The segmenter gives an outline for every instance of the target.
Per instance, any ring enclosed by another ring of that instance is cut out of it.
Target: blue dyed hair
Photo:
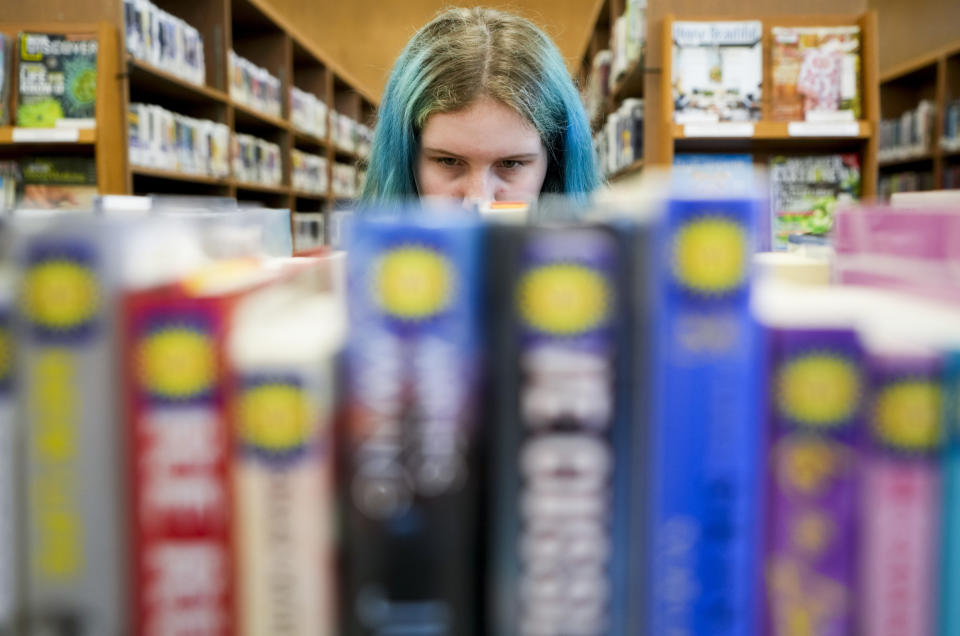
[[[467,107],[481,96],[489,96],[514,109],[536,128],[547,151],[548,165],[542,193],[564,193],[582,200],[599,185],[589,124],[576,89],[559,52],[549,37],[525,18],[486,8],[446,10],[416,33],[396,61],[382,97],[362,199],[367,204],[418,196],[415,177],[420,133],[428,117],[436,112],[454,112]]]

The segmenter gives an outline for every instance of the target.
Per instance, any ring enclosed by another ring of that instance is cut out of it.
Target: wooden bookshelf
[[[72,33],[97,32],[100,39],[98,59],[97,124],[95,130],[79,131],[77,150],[96,155],[99,187],[101,193],[136,194],[210,194],[265,201],[271,205],[312,212],[329,211],[337,200],[332,191],[332,166],[335,161],[358,164],[357,154],[335,150],[329,135],[322,138],[293,129],[291,121],[289,90],[293,85],[316,96],[332,110],[346,113],[359,122],[370,125],[375,117],[377,102],[310,41],[302,37],[296,25],[286,22],[271,6],[269,0],[152,0],[155,5],[198,29],[203,39],[206,80],[201,86],[126,53],[122,0],[73,0],[57,3],[56,16],[65,22],[50,22],[45,16],[52,14],[49,2],[17,3],[3,14],[11,23],[0,23],[1,31],[12,36],[23,30]],[[283,178],[281,186],[271,187],[131,165],[128,156],[127,110],[131,102],[155,104],[175,113],[225,124],[234,132],[256,135],[280,146]],[[281,80],[281,116],[258,112],[230,96],[228,77],[228,51],[232,49]],[[330,167],[328,191],[320,194],[293,192],[290,155],[293,148],[327,157]],[[4,154],[33,151],[49,145],[59,150],[66,142],[13,143],[14,129],[0,126],[0,146]]]
[[[17,157],[30,155],[49,148],[61,153],[65,150],[84,156],[92,156],[96,164],[98,191],[103,194],[125,193],[127,180],[125,161],[127,153],[126,144],[125,114],[118,82],[102,78],[117,78],[121,72],[117,30],[112,23],[104,21],[93,23],[61,23],[37,20],[38,21],[0,22],[0,32],[12,38],[25,31],[65,34],[96,34],[98,41],[97,66],[97,90],[95,108],[95,127],[87,129],[19,129],[12,126],[0,127],[0,146],[5,156]],[[16,72],[12,72],[13,82],[11,113],[16,116]]]
[[[945,188],[945,171],[960,166],[960,148],[946,148],[940,143],[944,131],[947,103],[960,98],[960,40],[888,69],[880,76],[880,98],[882,119],[893,119],[914,108],[923,100],[931,100],[934,105],[933,133],[928,147],[921,155],[889,159],[880,163],[878,169],[883,176],[910,171],[931,174],[933,189]]]

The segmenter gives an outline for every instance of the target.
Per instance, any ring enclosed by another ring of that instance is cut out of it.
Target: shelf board
[[[642,169],[644,163],[643,159],[639,159],[610,175],[607,179],[608,182],[614,182],[638,172]]]
[[[326,139],[318,137],[312,134],[301,131],[295,128],[291,127],[294,139],[294,144],[304,146],[316,148],[327,148],[330,142]]]
[[[355,151],[344,148],[334,144],[333,147],[335,155],[339,157],[347,157],[354,161],[360,161],[362,160],[359,154]]]
[[[203,102],[225,104],[229,102],[229,97],[225,92],[203,85],[199,85],[186,80],[144,61],[128,55],[127,60],[129,68],[129,75],[131,83],[142,84],[144,92],[165,97],[177,101]]]
[[[674,139],[692,139],[718,141],[723,140],[732,140],[755,139],[784,141],[822,140],[841,141],[847,139],[854,139],[861,140],[869,138],[873,127],[870,121],[858,121],[857,135],[789,135],[789,126],[792,122],[757,121],[752,123],[754,128],[752,136],[709,136],[687,137],[684,131],[684,124],[672,123],[672,130]]]
[[[135,176],[140,176],[165,179],[193,183],[222,186],[228,186],[232,183],[229,178],[221,178],[202,175],[198,175],[163,169],[139,166],[135,165],[131,167],[131,173]]]
[[[902,157],[880,160],[878,160],[878,167],[883,168],[899,166],[933,161],[934,157],[933,153],[928,151],[924,153],[906,157]]]
[[[268,185],[250,182],[235,180],[234,184],[238,190],[275,194],[290,194],[290,188],[282,185]]]
[[[20,128],[12,126],[0,126],[0,144],[23,145],[36,145],[40,144],[55,145],[94,144],[96,140],[96,128],[90,128],[75,129],[69,128]],[[32,136],[29,140],[19,139],[15,140],[14,137],[22,134]],[[61,135],[72,137],[75,132],[76,139],[64,139]]]
[[[265,113],[256,110],[232,99],[232,103],[235,111],[235,119],[237,123],[259,127],[270,127],[282,130],[288,130],[291,128],[288,122],[281,118]]]
[[[329,192],[313,192],[294,189],[292,191],[295,197],[300,199],[321,200],[326,200],[329,196]]]

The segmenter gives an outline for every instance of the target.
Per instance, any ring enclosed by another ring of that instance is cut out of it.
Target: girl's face
[[[536,129],[513,109],[490,97],[481,97],[465,109],[448,113],[437,113],[428,117],[421,134],[421,145],[416,169],[420,195],[485,201],[498,200],[533,200],[540,194],[547,170],[546,150]]]

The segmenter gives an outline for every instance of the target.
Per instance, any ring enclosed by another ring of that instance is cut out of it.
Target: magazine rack
[[[652,150],[655,156],[646,158],[652,163],[671,164],[676,151],[706,151],[751,152],[756,163],[765,165],[771,156],[820,152],[856,152],[860,155],[861,175],[861,197],[868,198],[875,196],[877,188],[877,125],[880,116],[877,71],[877,18],[874,10],[858,15],[781,16],[755,19],[762,23],[762,104],[760,120],[743,124],[723,122],[715,124],[679,124],[674,122],[674,105],[672,85],[673,65],[673,23],[678,20],[708,22],[750,18],[698,17],[688,20],[667,14],[662,21],[662,65],[659,81],[659,119],[660,133]],[[860,121],[826,123],[771,121],[771,109],[773,27],[840,26],[859,25],[861,38],[861,92],[862,114]]]
[[[99,192],[105,194],[125,193],[126,189],[125,161],[126,153],[124,122],[126,118],[122,103],[119,84],[115,81],[100,81],[100,78],[116,78],[120,71],[116,30],[109,22],[89,23],[27,23],[0,23],[0,32],[14,40],[21,31],[33,31],[61,34],[96,34],[98,39],[97,72],[98,77],[95,109],[96,117],[95,127],[83,129],[32,129],[18,128],[12,125],[0,127],[0,159],[17,158],[43,153],[83,155],[95,157]],[[11,123],[15,122],[16,102],[16,73],[11,63],[9,70],[12,81]]]

